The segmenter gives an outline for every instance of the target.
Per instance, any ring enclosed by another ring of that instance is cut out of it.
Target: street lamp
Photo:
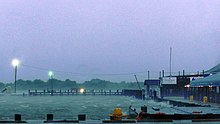
[[[54,72],[50,71],[48,73],[50,79],[51,87],[51,95],[53,95],[53,82],[52,84],[53,73]]]
[[[51,79],[52,79],[53,73],[52,71],[49,71],[48,74]]]
[[[15,75],[14,88],[14,93],[16,93],[16,85],[17,73],[17,69],[19,65],[19,63],[20,63],[18,59],[13,59],[12,62],[12,64],[15,69]]]

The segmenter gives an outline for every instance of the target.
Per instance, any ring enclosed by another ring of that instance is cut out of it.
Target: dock
[[[117,90],[106,90],[100,89],[102,90],[84,90],[83,92],[79,90],[45,90],[41,91],[35,90],[34,91],[28,90],[28,92],[27,94],[23,93],[23,96],[27,96],[25,95],[32,96],[81,96],[79,95],[84,96],[129,96],[139,99],[144,99],[144,97],[142,91],[138,90],[131,90],[127,89]]]
[[[76,96],[80,95],[89,96],[87,95],[94,96],[100,95],[103,96],[119,96],[124,95],[123,91],[119,90],[121,91],[117,90],[115,91],[109,90],[94,90],[86,91],[86,90],[83,92],[70,90],[62,91],[63,90],[55,91],[56,90],[50,91],[45,90],[41,91],[36,90],[34,91],[28,90],[28,95],[31,96]]]
[[[167,97],[162,99],[158,98],[159,101],[169,102],[170,105],[181,107],[211,107],[211,105],[210,104],[206,104],[199,102],[194,101],[192,102],[188,100],[183,99],[185,98],[179,97]]]

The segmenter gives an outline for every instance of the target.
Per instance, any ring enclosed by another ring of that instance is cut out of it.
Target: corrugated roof
[[[219,73],[220,71],[220,64],[217,65],[210,69],[205,72],[207,73]]]
[[[190,82],[190,86],[220,86],[220,73],[216,73],[216,74],[211,75],[207,77],[194,80]]]

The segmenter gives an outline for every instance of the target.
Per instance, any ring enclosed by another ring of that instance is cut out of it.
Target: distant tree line
[[[99,89],[107,90],[112,89],[110,90],[125,89],[138,89],[138,86],[136,82],[127,82],[123,81],[119,83],[98,79],[93,79],[89,81],[85,81],[84,83],[77,83],[76,81],[72,81],[69,79],[64,80],[64,81],[56,79],[52,79],[45,81],[38,79],[32,81],[30,80],[24,80],[21,79],[17,80],[17,90],[20,91],[35,90],[50,90],[52,86],[54,90],[69,90],[73,89],[84,88],[88,90],[101,90]],[[0,90],[2,90],[6,87],[10,86],[13,90],[14,87],[14,83],[9,83],[7,84],[0,82]],[[145,86],[144,85],[143,82],[140,82],[141,87]]]

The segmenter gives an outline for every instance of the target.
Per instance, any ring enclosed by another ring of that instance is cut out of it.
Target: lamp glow
[[[51,71],[49,71],[48,74],[51,78],[53,76],[53,72]]]
[[[189,83],[188,85],[183,86],[189,88],[190,87]]]
[[[80,93],[84,93],[85,89],[81,88],[80,91]]]
[[[13,59],[12,62],[13,67],[15,67],[19,66],[20,63],[18,59]]]

